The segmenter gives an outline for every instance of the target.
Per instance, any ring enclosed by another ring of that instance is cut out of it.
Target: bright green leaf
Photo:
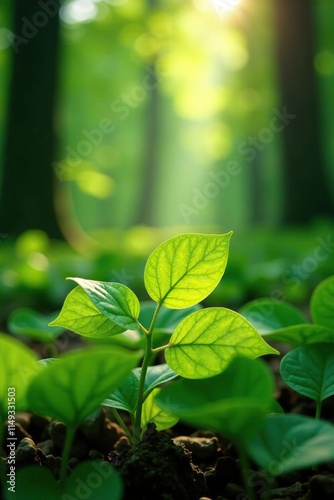
[[[329,462],[334,460],[334,426],[327,422],[299,415],[288,414],[286,415],[271,415],[267,416],[259,435],[255,436],[248,444],[247,449],[249,454],[255,463],[264,469],[271,475],[275,476],[299,469],[310,467],[320,463]]]
[[[31,410],[41,415],[46,415],[60,420],[68,425],[77,426],[99,406],[107,396],[119,386],[128,376],[134,366],[139,362],[142,352],[130,352],[120,348],[103,346],[103,348],[87,348],[65,354],[55,363],[49,365],[38,375],[33,379],[28,392],[28,398]]]
[[[328,327],[334,330],[334,275],[325,280],[320,283],[315,289],[312,295],[310,305],[310,309],[312,318],[314,322],[320,325]]]
[[[0,334],[0,418],[4,418],[7,413],[8,407],[7,401],[9,388],[13,388],[15,393],[10,396],[15,398],[15,402],[16,410],[28,410],[28,405],[26,399],[26,394],[29,384],[33,377],[37,375],[41,368],[37,363],[37,359],[33,352],[23,344],[17,340],[4,334]]]
[[[146,427],[149,422],[154,422],[158,431],[160,431],[171,428],[178,422],[179,418],[167,411],[161,408],[156,402],[156,398],[161,390],[156,387],[149,395],[146,399],[143,405],[142,412],[142,416],[141,425],[143,429]]]
[[[251,301],[242,307],[239,312],[255,327],[260,334],[264,334],[281,328],[307,322],[307,318],[296,308],[285,302],[267,298],[262,298]]]
[[[181,235],[167,240],[154,250],[147,261],[144,276],[145,286],[147,291],[152,299],[168,308],[181,309],[197,304],[208,296],[218,284],[224,273],[227,263],[229,242],[232,232],[221,235],[191,234]]]
[[[55,479],[49,469],[38,466],[29,466],[22,469],[17,472],[15,496],[16,500],[69,500],[80,498],[88,492],[90,500],[100,500],[104,498],[110,498],[113,500],[121,500],[123,496],[123,485],[121,477],[112,466],[105,462],[91,461],[78,464],[68,478],[63,489]]]
[[[54,316],[54,314],[45,316],[40,314],[33,310],[27,308],[25,309],[18,309],[11,314],[8,321],[8,329],[12,332],[19,335],[25,336],[43,343],[49,343],[54,342],[57,337],[65,330],[61,327],[55,328],[48,325],[51,320]]]
[[[320,402],[334,394],[334,353],[333,344],[322,343],[318,344],[311,344],[302,346],[291,351],[284,356],[281,363],[281,375],[283,379],[293,390],[318,402]]]
[[[116,324],[99,311],[82,288],[78,286],[67,295],[61,311],[58,317],[49,324],[52,326],[61,326],[70,330],[83,336],[98,338],[106,338],[124,331],[124,329]]]
[[[264,339],[269,341],[287,343],[294,347],[297,347],[303,344],[330,342],[334,342],[334,331],[327,327],[311,324],[301,324],[280,329],[263,335]]]
[[[124,329],[136,329],[138,325],[137,321],[140,311],[140,305],[138,299],[132,290],[126,286],[120,283],[104,282],[100,281],[88,280],[80,278],[67,278],[74,281],[83,288],[95,306],[99,311],[116,324]]]
[[[164,409],[174,414],[187,423],[196,427],[214,430],[242,443],[258,431],[266,415],[270,411],[272,404],[273,382],[272,376],[265,364],[259,360],[253,360],[241,357],[235,357],[224,372],[212,378],[197,380],[183,379],[163,388],[157,398],[157,403]]]
[[[178,326],[171,337],[168,347],[165,352],[166,361],[171,368],[180,375],[187,378],[204,378],[213,376],[223,371],[234,356],[238,354],[253,358],[266,354],[278,354],[278,352],[267,344],[248,321],[236,312],[223,308],[206,308],[193,313],[185,318]]]

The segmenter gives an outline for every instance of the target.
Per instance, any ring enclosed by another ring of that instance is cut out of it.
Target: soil
[[[101,408],[81,425],[76,434],[69,465],[72,470],[79,462],[91,459],[105,460],[113,465],[120,473],[124,480],[125,490],[124,500],[247,500],[247,496],[243,487],[239,462],[236,451],[231,443],[222,436],[203,430],[198,430],[179,424],[167,432],[157,432],[153,423],[149,425],[140,443],[132,447],[118,424],[112,421],[112,417],[107,408]],[[334,463],[323,464],[315,470],[311,469],[298,471],[273,478],[252,464],[248,478],[258,500],[334,500]],[[66,429],[63,423],[28,413],[17,414],[16,433],[18,440],[16,455],[17,470],[29,464],[36,464],[49,468],[58,480],[61,461],[61,453]],[[278,387],[276,398],[286,412],[315,416],[315,406],[313,402],[298,395],[283,384],[277,376]],[[334,397],[324,400],[322,418],[334,421]],[[278,373],[277,361],[272,361],[272,367],[274,374]],[[272,492],[266,495],[268,488]]]

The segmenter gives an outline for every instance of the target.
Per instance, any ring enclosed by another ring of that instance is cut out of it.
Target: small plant
[[[154,250],[147,261],[144,274],[144,281],[147,292],[155,303],[154,313],[147,328],[139,321],[140,311],[140,303],[134,292],[123,284],[72,278],[79,286],[70,292],[58,317],[50,324],[70,329],[81,335],[98,338],[107,338],[128,330],[139,330],[145,339],[144,356],[141,368],[133,373],[121,388],[104,402],[114,408],[117,420],[122,423],[116,409],[128,410],[133,420],[133,441],[139,441],[144,427],[143,407],[146,421],[148,417],[145,402],[151,393],[151,398],[147,405],[154,406],[152,390],[160,384],[178,376],[188,379],[200,379],[214,376],[224,371],[233,357],[238,354],[253,358],[266,354],[277,354],[278,352],[266,343],[248,321],[232,310],[217,307],[195,310],[181,319],[165,344],[156,346],[154,336],[160,313],[166,314],[166,308],[176,310],[192,308],[207,297],[218,284],[224,273],[227,263],[229,242],[232,232],[221,235],[187,234],[169,239]],[[150,366],[155,356],[163,351],[167,364],[158,368]],[[168,422],[168,415],[163,415]]]

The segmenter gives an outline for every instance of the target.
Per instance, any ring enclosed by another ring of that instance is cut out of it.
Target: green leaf
[[[334,331],[326,327],[318,325],[308,324],[301,324],[288,327],[265,334],[263,334],[263,338],[269,341],[287,343],[294,347],[297,347],[303,344],[319,343],[326,342],[334,342]]]
[[[255,327],[260,334],[264,334],[281,328],[307,322],[307,318],[296,308],[285,302],[267,298],[262,298],[251,301],[242,307],[239,312]]]
[[[61,311],[58,317],[49,324],[52,326],[61,326],[83,336],[98,338],[105,338],[123,332],[124,329],[116,324],[99,311],[82,288],[78,286],[70,292],[66,298]]]
[[[14,389],[11,393],[16,392],[9,397],[15,397],[15,406],[17,411],[28,410],[28,404],[26,398],[26,394],[30,381],[38,374],[41,369],[37,362],[37,359],[33,352],[29,350],[26,346],[17,340],[4,334],[0,334],[0,418],[4,418],[8,411],[8,404],[7,400],[9,396],[8,393],[9,387]]]
[[[199,310],[203,308],[197,304],[193,306],[185,309],[177,310],[173,310],[166,308],[162,306],[159,311],[159,314],[155,323],[154,328],[154,335],[161,333],[166,333],[171,334],[179,323],[187,316],[193,312],[194,312]],[[148,301],[141,303],[141,310],[139,318],[140,323],[144,325],[148,329],[150,325],[155,311],[157,306],[155,302]]]
[[[218,284],[224,273],[227,264],[229,241],[233,232],[221,235],[185,234],[169,239],[156,248],[147,260],[144,275],[145,286],[148,293],[153,300],[168,308],[181,309],[197,304],[208,296]]]
[[[241,357],[235,357],[224,372],[214,377],[200,380],[193,380],[183,379],[163,388],[157,398],[157,403],[164,409],[174,414],[187,423],[198,428],[209,429],[227,436],[242,443],[258,431],[265,417],[272,405],[273,381],[272,376],[265,364],[259,360],[252,360]]]
[[[189,315],[176,327],[165,352],[166,361],[171,368],[180,375],[187,378],[204,378],[213,376],[223,371],[234,356],[238,354],[253,358],[266,354],[278,354],[278,352],[267,344],[248,321],[236,312],[223,308],[205,308]]]
[[[140,376],[141,372],[141,368],[136,368],[131,373],[124,383],[107,399],[102,403],[106,406],[127,411],[134,415],[137,402]],[[167,364],[160,364],[162,365],[149,366],[147,370],[144,387],[144,399],[155,387],[172,380],[178,376],[173,370],[171,370]]]
[[[137,321],[140,311],[140,307],[139,300],[131,289],[120,283],[104,282],[100,281],[88,280],[80,278],[67,278],[74,281],[83,288],[93,303],[101,313],[116,324],[124,329],[136,329],[138,325]]]
[[[15,310],[10,316],[8,322],[8,329],[13,333],[20,335],[25,336],[43,343],[51,343],[65,330],[61,327],[55,328],[50,327],[48,324],[54,316],[54,314],[50,315],[42,315],[33,310],[26,308]]]
[[[156,388],[149,395],[144,402],[142,410],[142,416],[141,427],[144,429],[149,422],[154,422],[158,431],[161,431],[173,427],[179,420],[179,418],[167,411],[161,408],[156,402],[156,398],[160,392],[160,389]]]
[[[142,352],[130,352],[120,348],[103,346],[103,348],[87,348],[65,354],[55,363],[49,365],[38,375],[33,379],[28,392],[28,398],[31,410],[41,415],[46,415],[59,420],[70,426],[77,426],[99,406],[108,395],[127,378],[132,369],[138,362],[142,355]]]
[[[248,452],[253,461],[263,468],[271,475],[275,476],[295,470],[313,466],[320,463],[329,462],[334,459],[334,426],[326,422],[299,415],[287,414],[285,415],[271,415],[267,416],[259,435],[255,436],[247,445]]]
[[[320,283],[315,289],[312,295],[310,305],[310,309],[311,315],[313,322],[318,324],[324,326],[328,327],[334,330],[334,275],[325,280]]]
[[[15,497],[16,500],[73,500],[79,498],[89,498],[89,500],[100,500],[104,498],[112,498],[112,500],[121,500],[123,493],[123,484],[120,476],[115,469],[105,462],[91,461],[93,462],[84,462],[77,465],[67,480],[63,489],[55,479],[49,469],[37,466],[29,466],[22,469],[17,472]]]
[[[302,346],[293,350],[284,356],[281,363],[281,375],[283,379],[293,390],[318,402],[320,402],[334,394],[334,355],[333,344],[322,343],[318,344],[311,344]]]

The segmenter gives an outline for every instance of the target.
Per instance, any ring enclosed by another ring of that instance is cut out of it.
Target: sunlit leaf
[[[214,377],[200,380],[193,380],[183,379],[161,389],[160,393],[157,397],[158,404],[167,411],[179,416],[181,420],[196,427],[213,430],[241,442],[247,439],[258,431],[265,416],[270,410],[272,405],[273,379],[267,367],[260,360],[252,360],[236,356],[224,372]]]
[[[78,286],[69,293],[65,300],[61,311],[58,317],[49,324],[52,326],[61,326],[70,330],[83,336],[101,338],[109,337],[115,335],[124,331],[124,328],[116,324],[99,311],[82,288]]]
[[[303,323],[307,323],[307,318],[296,308],[285,302],[267,298],[263,298],[254,300],[244,305],[239,311],[257,330],[261,334],[267,333],[281,328]]]
[[[83,278],[69,278],[81,286],[95,306],[103,314],[110,320],[124,329],[133,329],[137,328],[137,321],[140,310],[140,305],[138,299],[132,290],[126,286],[120,283],[106,282],[82,279]]]
[[[247,445],[248,452],[252,459],[269,474],[275,476],[299,469],[310,467],[321,463],[333,461],[334,457],[334,426],[327,422],[299,415],[288,414],[284,415],[271,415],[267,416],[259,435],[255,436]]]
[[[158,431],[160,431],[171,428],[173,426],[178,422],[179,418],[159,406],[156,402],[156,398],[161,390],[157,388],[152,391],[146,399],[143,405],[142,412],[142,418],[141,425],[143,429],[146,427],[149,422],[154,422]]]
[[[221,235],[189,234],[177,236],[166,241],[154,250],[148,259],[145,269],[144,278],[146,289],[152,299],[168,308],[181,309],[197,304],[209,295],[218,284],[225,270],[227,262],[229,242],[232,232]]]
[[[318,344],[311,344],[302,346],[293,350],[286,354],[282,360],[280,369],[283,380],[294,390],[318,402],[323,400],[334,394],[334,353],[333,344],[322,343]]]
[[[312,318],[314,322],[320,325],[328,327],[334,330],[334,275],[325,280],[320,283],[315,289],[312,295],[310,305],[310,309]]]
[[[266,354],[278,354],[278,352],[267,344],[248,321],[236,312],[223,308],[206,308],[193,313],[185,318],[178,326],[171,337],[169,344],[165,352],[166,361],[171,368],[180,375],[187,378],[204,378],[216,375],[224,370],[234,356],[238,354],[253,358]]]
[[[128,376],[132,369],[138,362],[143,353],[139,352],[132,352],[119,348],[105,346],[101,348],[87,348],[65,354],[55,363],[49,365],[40,373],[33,380],[28,391],[28,398],[30,409],[41,415],[46,415],[59,420],[69,425],[76,426],[94,411],[112,391],[116,389]]]

